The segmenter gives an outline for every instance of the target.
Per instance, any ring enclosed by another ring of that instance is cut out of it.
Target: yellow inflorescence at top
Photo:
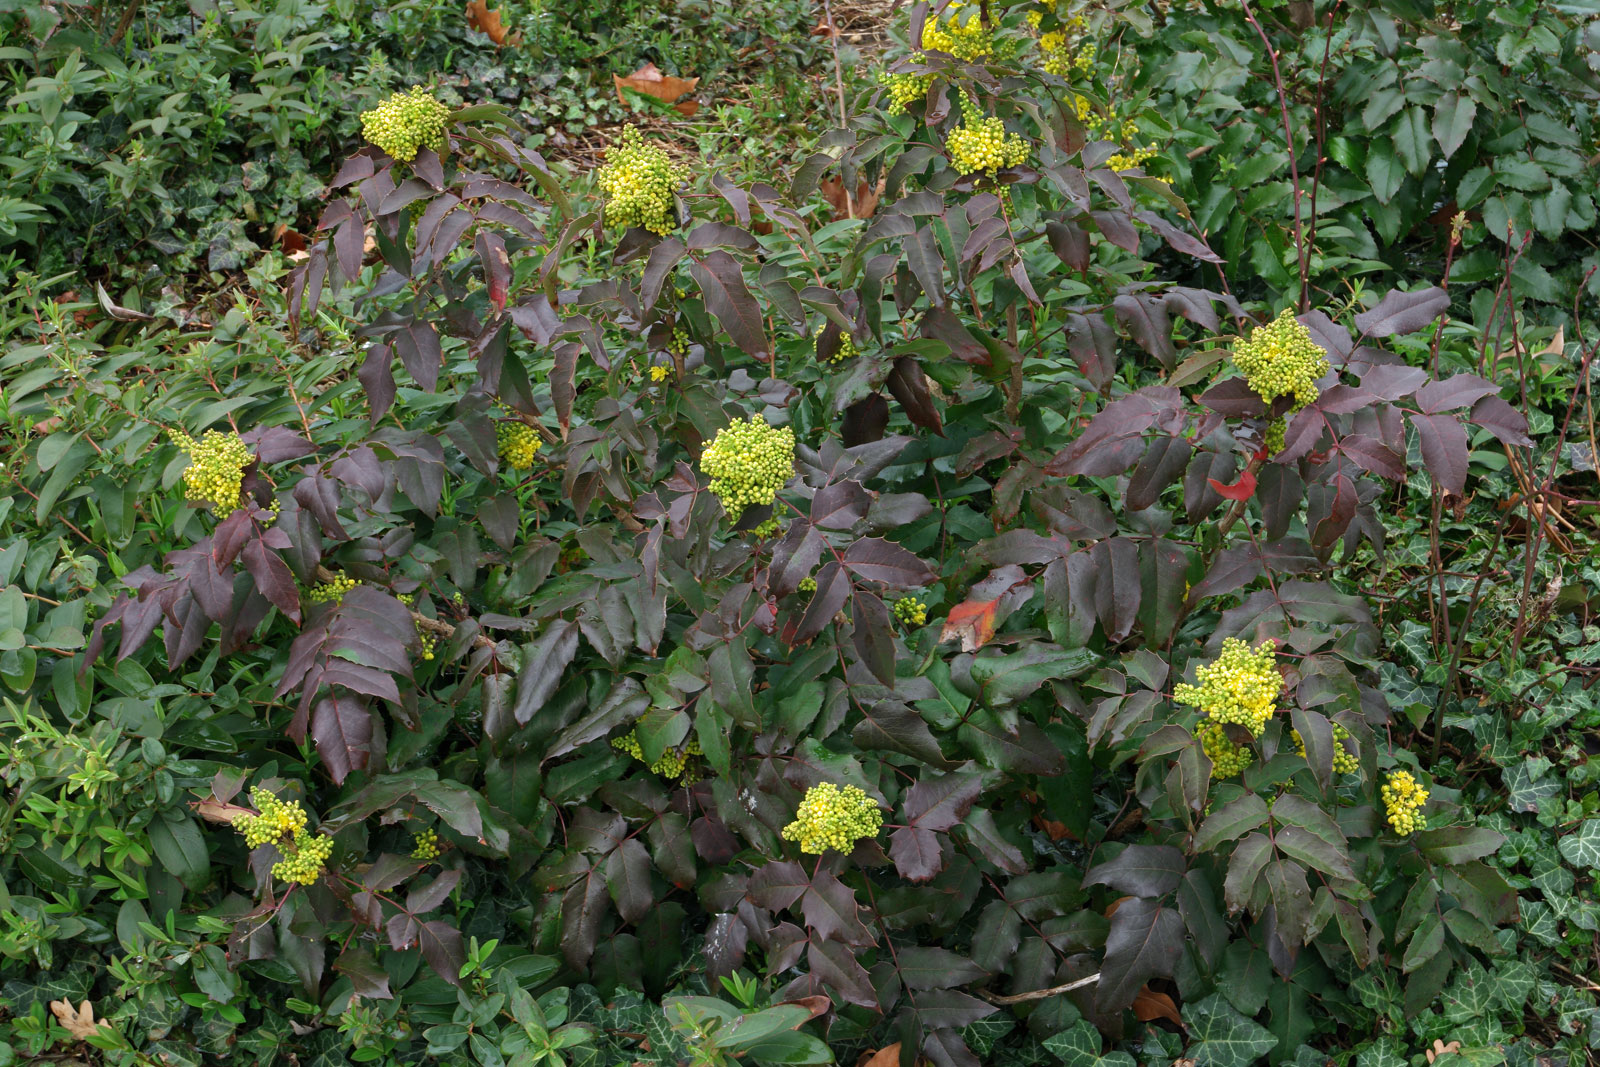
[[[876,837],[884,819],[875,801],[857,786],[840,787],[827,781],[809,788],[797,809],[795,819],[782,830],[784,840],[798,841],[803,853],[819,855],[829,848],[842,852],[850,851],[858,839]]]
[[[1426,827],[1426,819],[1422,812],[1430,793],[1406,770],[1396,770],[1390,774],[1387,783],[1381,787],[1381,796],[1384,803],[1388,823],[1397,834],[1406,835]]]
[[[1332,768],[1335,774],[1352,774],[1358,772],[1360,764],[1359,757],[1345,747],[1343,742],[1351,738],[1349,731],[1342,725],[1334,723],[1332,727],[1332,734],[1335,746]],[[1298,753],[1303,758],[1307,757],[1303,739],[1298,730],[1291,730],[1291,735]]]
[[[702,755],[704,750],[698,741],[690,741],[680,749],[668,749],[653,763],[649,765],[651,772],[663,777],[678,780],[680,785],[691,785],[700,779],[695,767],[690,761],[691,757]],[[644,757],[636,730],[631,730],[626,734],[611,740],[613,747],[625,752],[643,763]]]
[[[1296,320],[1291,309],[1284,309],[1273,322],[1253,328],[1249,338],[1234,346],[1233,363],[1245,377],[1248,384],[1265,402],[1270,403],[1280,396],[1293,395],[1294,401],[1293,412],[1316,400],[1320,392],[1315,382],[1330,370],[1326,350],[1316,344],[1307,328]]]
[[[1083,122],[1087,133],[1091,139],[1111,142],[1125,146],[1133,146],[1139,137],[1138,125],[1132,120],[1103,116],[1096,112],[1086,96],[1075,95],[1075,109],[1078,119]],[[1131,147],[1108,158],[1104,165],[1115,172],[1140,167],[1143,163],[1157,154],[1155,147]]]
[[[748,506],[772,504],[778,491],[793,477],[795,440],[791,427],[770,427],[760,415],[744,420],[736,419],[720,430],[701,455],[700,468],[710,478],[710,491],[718,497],[728,515],[737,518]]]
[[[963,100],[964,117],[962,125],[950,133],[947,146],[953,166],[960,174],[985,173],[992,176],[1000,169],[1020,165],[1029,159],[1029,145],[1020,135],[1007,132],[1001,119],[995,116],[984,116],[970,99]]]
[[[1203,744],[1204,753],[1212,760],[1211,778],[1219,780],[1229,778],[1241,773],[1252,763],[1253,755],[1248,748],[1229,739],[1221,723],[1207,720],[1200,723],[1195,732]]]
[[[659,365],[650,366],[648,373],[652,382],[659,383],[666,380],[671,373],[667,367]]]
[[[250,794],[251,803],[258,809],[258,814],[240,814],[233,819],[233,827],[241,833],[250,848],[273,844],[284,857],[271,868],[272,876],[280,880],[306,885],[315,884],[332,852],[333,840],[325,835],[306,831],[307,816],[297,801],[282,801],[270,792],[257,787]]]
[[[1087,29],[1086,21],[1078,15],[1065,19],[1059,28],[1041,33],[1037,36],[1044,70],[1049,74],[1064,78],[1074,75],[1087,76],[1093,69],[1097,54],[1097,47],[1093,41],[1083,39]],[[1037,32],[1043,20],[1042,12],[1028,12],[1027,20],[1031,28]]]
[[[640,227],[658,234],[666,234],[674,225],[674,191],[686,179],[682,168],[672,162],[666,151],[658,145],[645,142],[637,127],[629,126],[622,131],[620,141],[606,149],[606,160],[596,173],[597,185],[607,197],[607,222],[624,227]]]
[[[519,421],[505,421],[497,424],[496,430],[498,455],[513,469],[522,470],[530,468],[541,445],[539,435],[531,426]]]
[[[921,44],[921,49],[945,52],[965,62],[972,62],[989,57],[995,50],[995,32],[982,24],[978,4],[967,5],[961,0],[952,0],[941,19],[928,19],[924,26]]]
[[[901,72],[897,73],[881,70],[876,75],[877,82],[886,89],[888,97],[887,111],[892,115],[904,113],[910,105],[925,99],[928,89],[935,77],[932,73]],[[912,57],[920,62],[922,55],[918,53]]]
[[[227,517],[240,506],[243,473],[253,460],[251,453],[238,434],[207,430],[198,442],[179,429],[169,431],[173,441],[188,454],[190,462],[183,475],[187,499],[208,505],[219,518]]]
[[[1254,651],[1243,639],[1226,638],[1218,659],[1196,669],[1198,685],[1180,684],[1173,690],[1176,701],[1198,707],[1215,723],[1235,723],[1245,726],[1253,736],[1259,737],[1275,710],[1275,705],[1282,688],[1282,678],[1276,667],[1275,644],[1269,640]]]
[[[446,130],[450,110],[421,85],[407,91],[394,93],[372,110],[361,114],[363,137],[393,158],[403,162],[412,162],[420,148],[427,147],[442,156],[446,148]]]

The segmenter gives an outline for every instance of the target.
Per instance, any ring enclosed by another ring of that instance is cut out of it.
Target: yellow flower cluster
[[[840,343],[830,362],[841,363],[859,354],[859,350],[850,334],[841,332]],[[818,330],[813,343],[814,351],[820,360],[820,340],[823,332]]]
[[[401,162],[411,162],[421,147],[427,147],[442,156],[446,149],[446,129],[450,110],[420,85],[407,91],[394,93],[372,110],[361,114],[363,138]]]
[[[1001,119],[996,116],[983,116],[969,99],[963,102],[964,122],[948,136],[947,145],[951,160],[957,171],[963,175],[982,172],[993,176],[998,169],[1021,165],[1029,158],[1029,147],[1020,135],[1007,132]]]
[[[1332,735],[1336,745],[1332,766],[1335,774],[1352,774],[1358,772],[1360,764],[1358,756],[1342,743],[1351,738],[1349,731],[1342,725],[1335,723],[1332,730]],[[1306,749],[1301,735],[1298,730],[1292,730],[1291,735],[1298,753],[1302,758],[1306,758]]]
[[[881,69],[876,76],[877,83],[884,87],[888,96],[887,111],[892,115],[904,113],[913,104],[923,101],[935,77],[933,73],[916,73],[910,72],[894,73]],[[911,58],[919,62],[923,57],[918,53]]]
[[[841,787],[829,782],[823,782],[808,789],[797,810],[795,819],[782,830],[784,840],[799,841],[802,852],[820,856],[828,847],[843,852],[849,851],[858,839],[875,837],[881,828],[883,817],[875,801],[855,785]]]
[[[690,763],[690,758],[704,754],[700,742],[691,740],[680,749],[666,749],[658,760],[649,765],[651,772],[663,777],[678,780],[680,785],[690,785],[700,779],[696,767]],[[626,734],[611,740],[613,748],[627,753],[643,763],[644,757],[635,729]]]
[[[518,470],[525,470],[530,468],[542,444],[538,434],[531,426],[519,421],[511,420],[498,423],[496,429],[498,455],[512,468]]]
[[[183,475],[187,499],[208,505],[219,518],[228,516],[240,506],[243,473],[253,460],[251,453],[238,434],[207,430],[198,441],[179,430],[169,431],[173,440],[189,457],[190,462]]]
[[[700,462],[701,470],[710,477],[710,491],[718,497],[728,515],[737,518],[748,506],[772,504],[778,491],[793,477],[795,438],[791,427],[770,427],[759,414],[744,420],[736,419],[721,430],[703,452]]]
[[[1039,34],[1039,46],[1043,59],[1042,66],[1046,73],[1063,78],[1076,74],[1087,75],[1092,71],[1097,55],[1097,47],[1094,42],[1081,39],[1088,27],[1082,17],[1075,16],[1064,21],[1060,28]],[[1038,12],[1029,12],[1029,22],[1036,30],[1042,20]]]
[[[946,52],[965,62],[972,62],[989,57],[995,50],[995,35],[993,30],[983,26],[978,4],[967,5],[961,0],[954,0],[947,7],[943,18],[928,20],[924,26],[921,44],[922,49]]]
[[[607,197],[606,211],[610,222],[621,227],[641,227],[657,234],[666,234],[674,224],[674,191],[684,180],[685,174],[659,145],[645,143],[637,126],[624,127],[619,142],[606,149],[606,161],[596,173],[597,185]]]
[[[427,661],[431,661],[434,657],[434,651],[436,644],[436,637],[419,622],[414,623],[421,650],[422,658]],[[398,594],[397,599],[410,608],[415,604],[415,594]]]
[[[808,576],[801,579],[797,587],[798,592],[807,596],[814,594],[817,589],[817,583],[814,577]]]
[[[1125,146],[1131,146],[1139,139],[1138,125],[1131,119],[1118,120],[1113,117],[1103,116],[1096,112],[1087,97],[1075,94],[1075,108],[1078,119],[1084,124],[1087,133],[1092,140],[1109,141]],[[1126,151],[1114,154],[1104,164],[1114,172],[1140,167],[1144,162],[1156,155],[1156,148],[1148,147],[1129,147]],[[1162,178],[1169,182],[1171,178]]]
[[[1278,453],[1284,446],[1286,438],[1286,419],[1280,416],[1271,420],[1266,428],[1263,437],[1263,445],[1269,455]]]
[[[927,605],[915,597],[904,597],[898,599],[893,606],[893,614],[896,620],[909,627],[926,625],[927,617]]]
[[[347,592],[359,585],[359,581],[351,577],[340,575],[327,582],[318,584],[311,587],[304,592],[302,599],[309,603],[321,603],[337,601]]]
[[[1287,394],[1294,397],[1293,412],[1316,400],[1320,392],[1315,382],[1330,370],[1326,351],[1313,340],[1308,329],[1296,320],[1291,309],[1284,309],[1273,322],[1253,328],[1249,338],[1235,345],[1233,361],[1251,388],[1267,403]]]
[[[776,536],[780,529],[780,524],[777,518],[769,518],[751,529],[750,534],[757,540],[766,540]]]
[[[1248,748],[1229,739],[1223,725],[1219,722],[1207,720],[1200,723],[1195,732],[1202,742],[1203,750],[1212,762],[1211,778],[1221,780],[1241,774],[1252,762],[1253,755]]]
[[[1386,811],[1387,821],[1397,834],[1406,835],[1426,827],[1426,819],[1422,812],[1430,793],[1406,770],[1396,770],[1390,774],[1387,783],[1381,787],[1381,795]]]
[[[238,813],[231,824],[243,835],[248,846],[253,849],[265,844],[277,842],[282,838],[303,831],[307,823],[307,816],[297,801],[284,802],[267,790],[257,787],[251,790],[250,801],[259,814]]]
[[[430,861],[437,858],[441,853],[436,833],[431,829],[426,829],[416,834],[414,840],[413,859],[424,861]]]
[[[309,833],[303,830],[296,832],[289,852],[271,868],[272,876],[278,880],[306,885],[314,884],[322,874],[323,867],[332,852],[333,839],[325,835]],[[282,852],[285,844],[281,842],[278,847]]]
[[[1241,638],[1226,638],[1218,659],[1197,669],[1196,674],[1199,685],[1179,684],[1174,691],[1176,701],[1198,707],[1215,723],[1237,723],[1243,725],[1257,738],[1261,735],[1268,720],[1275,711],[1275,704],[1282,687],[1282,678],[1276,667],[1276,646],[1270,639],[1254,650]]]
[[[665,380],[669,377],[670,371],[666,366],[656,365],[650,367],[648,373],[652,382],[659,383]]]

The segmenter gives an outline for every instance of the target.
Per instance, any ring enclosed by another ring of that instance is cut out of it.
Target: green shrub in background
[[[939,1064],[1401,1063],[1452,1040],[1471,1062],[1580,1062],[1596,1041],[1592,954],[1600,819],[1585,747],[1600,718],[1583,685],[1596,648],[1587,539],[1561,545],[1517,495],[1593,500],[1593,474],[1574,467],[1594,349],[1573,345],[1572,388],[1531,397],[1473,372],[1491,334],[1430,283],[1327,303],[1263,329],[1298,293],[1265,303],[1192,231],[1175,189],[1127,164],[1145,149],[1106,105],[1118,83],[1070,85],[1043,69],[1045,36],[1068,28],[1057,9],[993,3],[990,11],[910,12],[910,35],[930,47],[891,75],[927,79],[921,99],[892,115],[871,97],[778,187],[691,168],[658,232],[617,227],[594,188],[525,147],[493,106],[454,112],[449,149],[400,163],[369,147],[342,164],[309,257],[288,277],[270,256],[207,330],[91,325],[23,284],[4,305],[8,498],[0,505],[0,680],[7,684],[0,1038],[27,1055],[72,1047],[84,999],[109,1023],[86,1037],[111,1062],[816,1063],[891,1045]],[[871,220],[832,220],[813,192],[829,173],[886,183]],[[1015,166],[958,169],[947,150],[957,130],[1027,149]]]
[[[512,4],[499,10],[516,39],[498,48],[452,5],[405,3],[389,6],[344,0],[332,3],[233,4],[60,7],[26,3],[0,9],[0,248],[43,275],[82,270],[143,292],[146,306],[185,307],[191,294],[181,275],[197,272],[236,272],[279,243],[282,230],[309,229],[336,162],[360,140],[356,116],[397,84],[444,85],[450,101],[486,98],[505,102],[536,127],[535,145],[553,136],[566,146],[596,123],[625,116],[610,79],[649,60],[726,85],[755,54],[778,91],[757,114],[757,121],[801,114],[797,67],[815,52],[800,3],[762,4],[757,18],[739,17],[730,4],[651,4],[622,0],[586,5],[577,19],[543,7]]]

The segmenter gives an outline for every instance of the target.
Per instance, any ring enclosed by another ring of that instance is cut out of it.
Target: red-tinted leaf
[[[943,342],[950,348],[952,356],[961,362],[981,366],[988,366],[992,360],[988,348],[977,341],[968,330],[959,317],[947,308],[935,306],[925,313],[920,321],[920,332],[922,336]]]
[[[947,830],[964,819],[982,790],[982,775],[968,772],[953,772],[948,774],[922,778],[906,792],[903,802],[907,823],[931,831]]]
[[[1488,395],[1474,403],[1469,418],[1471,422],[1487,429],[1505,445],[1527,447],[1533,443],[1527,432],[1528,427],[1526,417],[1497,395]]]
[[[1143,456],[1130,477],[1126,495],[1126,507],[1129,512],[1143,511],[1155,504],[1162,491],[1183,475],[1193,448],[1186,438],[1171,436],[1158,436],[1150,441]]]
[[[627,922],[637,923],[649,913],[656,901],[651,886],[649,856],[643,844],[636,838],[627,838],[607,857],[605,873],[607,887],[621,917]]]
[[[900,404],[910,421],[915,425],[942,435],[942,418],[936,406],[920,363],[914,357],[900,357],[895,362],[885,383],[890,392]]]
[[[874,945],[875,940],[858,916],[858,904],[853,890],[843,884],[830,871],[820,870],[801,899],[800,906],[805,923],[818,937],[854,946]]]
[[[1257,479],[1254,473],[1247,469],[1242,473],[1239,481],[1232,485],[1224,485],[1215,479],[1209,479],[1208,483],[1213,490],[1225,499],[1236,501],[1248,500],[1255,492],[1257,484]]]
[[[838,993],[846,1001],[871,1010],[878,1009],[878,1002],[869,977],[856,959],[852,949],[838,942],[813,940],[809,946],[808,958],[812,978]]]
[[[1166,309],[1160,300],[1147,294],[1122,294],[1114,298],[1112,306],[1116,320],[1140,346],[1157,358],[1164,370],[1170,372],[1176,362],[1176,349],[1172,339],[1172,324]]]
[[[1351,434],[1340,439],[1337,448],[1352,459],[1364,469],[1392,481],[1399,481],[1405,477],[1406,467],[1403,459],[1379,440],[1362,434]]]
[[[1151,977],[1170,977],[1184,949],[1183,923],[1179,913],[1152,900],[1135,898],[1122,901],[1112,917],[1095,998],[1097,1006],[1103,1010],[1118,1010],[1129,1006]]]
[[[258,591],[290,619],[297,623],[301,620],[298,593],[293,574],[286,563],[260,540],[256,539],[245,544],[242,554],[244,565],[252,578]]]
[[[356,996],[367,999],[392,999],[388,975],[368,948],[352,947],[345,950],[333,963],[334,970],[349,978]]]
[[[928,585],[938,577],[927,564],[915,555],[899,545],[881,538],[863,538],[852,543],[844,554],[843,563],[850,571],[863,580],[883,583],[893,588],[912,589]]]
[[[1381,337],[1416,332],[1429,324],[1449,307],[1449,295],[1441,288],[1434,286],[1412,292],[1405,292],[1395,289],[1386,294],[1376,307],[1355,316],[1356,327],[1363,336]]]
[[[1141,577],[1139,572],[1137,543],[1128,538],[1117,536],[1097,543],[1090,551],[1092,560],[1097,571],[1095,587],[1096,614],[1111,641],[1120,641],[1128,636],[1135,624],[1142,593]]]
[[[511,277],[511,268],[504,242],[499,235],[487,229],[479,230],[475,243],[475,248],[483,268],[490,303],[496,312],[503,311],[506,305]]]
[[[452,985],[461,985],[459,972],[466,958],[461,934],[458,929],[445,922],[436,920],[419,925],[415,935],[425,959],[436,973]]]
[[[1219,382],[1199,397],[1200,403],[1212,410],[1229,417],[1257,417],[1265,414],[1266,406],[1259,395],[1254,391],[1243,377],[1232,377]]]
[[[351,771],[363,769],[367,766],[372,738],[372,718],[369,709],[355,697],[337,697],[327,696],[316,703],[311,720],[311,735],[326,768],[336,784],[342,784]]]
[[[804,643],[815,637],[829,624],[848,598],[851,588],[850,577],[837,562],[829,561],[816,576],[817,587],[803,615],[788,638],[791,643]]]
[[[431,323],[423,321],[412,323],[392,334],[392,344],[407,371],[423,390],[430,392],[435,391],[442,362],[442,352],[438,335]]]
[[[1187,868],[1183,853],[1175,847],[1151,845],[1130,845],[1114,858],[1090,869],[1084,876],[1084,886],[1103,884],[1123,893],[1144,897],[1163,896],[1176,888]]]
[[[810,878],[799,864],[789,861],[772,861],[757,869],[750,877],[748,888],[749,899],[761,907],[774,911],[782,910],[790,907],[803,896],[810,886]]]
[[[691,264],[690,271],[700,287],[708,308],[736,345],[749,355],[764,355],[769,348],[759,307],[745,283],[739,263],[723,250],[711,251],[704,259]]]
[[[858,481],[845,479],[829,483],[816,491],[809,515],[813,524],[826,529],[848,530],[865,516],[870,502],[866,491]]]
[[[1424,465],[1439,487],[1453,494],[1461,495],[1464,491],[1468,460],[1468,438],[1458,419],[1453,415],[1407,413],[1418,433]]]
[[[912,882],[927,882],[943,870],[942,845],[937,834],[921,828],[908,826],[896,830],[891,837],[889,855],[901,877]]]
[[[894,630],[888,609],[881,598],[873,594],[855,590],[852,594],[852,643],[857,655],[879,682],[892,689],[895,684],[896,643]]]
[[[1415,400],[1421,410],[1429,414],[1471,406],[1484,397],[1497,394],[1499,390],[1492,383],[1476,375],[1465,373],[1460,373],[1441,381],[1431,381],[1416,391]]]
[[[551,624],[537,640],[525,649],[522,668],[518,673],[519,680],[514,716],[518,725],[526,725],[556,689],[566,668],[576,655],[580,632],[577,622],[558,620]]]

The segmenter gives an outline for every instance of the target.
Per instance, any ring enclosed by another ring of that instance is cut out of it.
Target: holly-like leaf
[[[835,940],[853,946],[873,945],[876,941],[858,917],[859,908],[854,891],[842,883],[829,871],[820,870],[811,880],[806,891],[800,900],[800,907],[807,926],[820,938]]]
[[[749,355],[764,356],[769,348],[760,309],[745,283],[739,263],[724,250],[712,250],[704,259],[690,263],[690,272],[699,286],[709,309],[736,345]]]
[[[896,589],[914,589],[930,584],[938,577],[927,564],[915,555],[899,545],[881,538],[862,538],[852,543],[843,556],[844,566],[861,579],[881,583]]]
[[[1172,846],[1144,845],[1130,845],[1112,859],[1090,869],[1084,876],[1083,885],[1106,885],[1121,892],[1143,897],[1163,896],[1176,888],[1187,868],[1182,851]]]
[[[1408,412],[1408,417],[1418,433],[1424,464],[1429,473],[1441,489],[1458,496],[1464,493],[1467,471],[1469,442],[1465,431],[1456,417],[1449,415]]]
[[[1183,922],[1178,911],[1153,900],[1136,898],[1123,901],[1112,917],[1096,994],[1096,1005],[1103,1011],[1121,1010],[1129,1005],[1152,977],[1170,977],[1184,950]]]
[[[1355,325],[1363,336],[1382,337],[1415,332],[1422,329],[1449,307],[1449,296],[1441,287],[1433,286],[1409,292],[1393,289],[1386,294],[1376,307],[1355,316]]]

